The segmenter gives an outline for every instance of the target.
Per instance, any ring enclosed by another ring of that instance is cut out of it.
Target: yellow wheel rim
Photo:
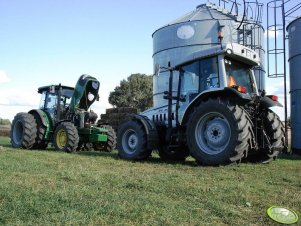
[[[60,129],[57,134],[56,139],[56,143],[59,148],[62,149],[66,146],[67,141],[67,137],[66,133],[64,129]]]

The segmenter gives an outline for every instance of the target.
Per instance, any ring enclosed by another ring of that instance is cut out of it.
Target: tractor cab
[[[259,58],[255,51],[252,50],[237,44],[232,44],[228,46],[224,46],[222,50],[214,47],[205,51],[201,51],[193,56],[189,57],[186,62],[179,64],[174,68],[180,72],[179,78],[181,85],[180,93],[189,103],[198,96],[205,92],[228,88],[232,88],[240,93],[248,94],[250,96],[258,95],[258,91],[254,74],[253,67],[258,65]]]
[[[252,65],[247,64],[229,57],[227,56],[215,56],[202,59],[200,59],[184,65],[179,67],[181,83],[180,92],[182,99],[186,99],[188,103],[190,102],[202,93],[226,88],[226,87],[234,89],[239,92],[247,94],[253,96],[258,94],[254,74],[252,69]]]
[[[74,91],[74,88],[66,86],[58,85],[50,85],[52,86],[47,86],[41,87],[38,89],[38,93],[42,94],[40,104],[40,109],[48,113],[48,114],[53,121],[58,121],[62,120],[65,116],[67,111],[68,111]]]
[[[62,120],[65,120],[68,112],[74,114],[78,111],[86,112],[95,101],[99,99],[98,93],[99,89],[99,82],[96,78],[86,75],[82,75],[76,84],[75,88],[70,87],[66,86],[58,85],[45,86],[38,89],[38,93],[42,94],[40,105],[40,109],[48,113],[53,122],[56,123]]]

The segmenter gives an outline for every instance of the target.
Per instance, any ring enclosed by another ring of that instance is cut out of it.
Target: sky
[[[19,112],[26,112],[39,106],[40,97],[37,91],[38,87],[53,84],[61,84],[74,87],[80,75],[88,74],[97,78],[100,82],[100,101],[93,105],[92,109],[99,114],[104,113],[106,108],[111,107],[108,101],[108,95],[121,81],[134,73],[153,74],[152,51],[152,32],[171,21],[195,9],[197,5],[208,2],[204,0],[165,0],[161,1],[147,0],[113,0],[109,1],[89,0],[0,0],[0,117],[11,119]],[[280,96],[280,101],[283,102],[283,79],[266,79],[268,94],[275,94]],[[283,118],[283,110],[278,109],[277,113]]]

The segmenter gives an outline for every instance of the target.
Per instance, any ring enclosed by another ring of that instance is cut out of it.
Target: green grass
[[[192,158],[184,163],[163,163],[156,154],[149,160],[145,162],[131,162],[118,159],[116,152],[110,153],[96,153],[92,152],[72,154],[60,153],[52,150],[44,151],[34,151],[16,150],[9,148],[9,139],[0,137],[0,145],[4,146],[4,150],[0,151],[0,224],[13,225],[253,225],[278,225],[266,216],[266,209],[274,204],[289,207],[300,213],[301,209],[301,158],[284,157],[268,165],[260,164],[241,164],[237,166],[217,167],[201,167],[196,165]]]

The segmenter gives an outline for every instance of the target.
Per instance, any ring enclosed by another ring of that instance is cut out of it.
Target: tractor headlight
[[[95,97],[93,94],[89,92],[88,96],[88,100],[91,101],[93,101]]]

